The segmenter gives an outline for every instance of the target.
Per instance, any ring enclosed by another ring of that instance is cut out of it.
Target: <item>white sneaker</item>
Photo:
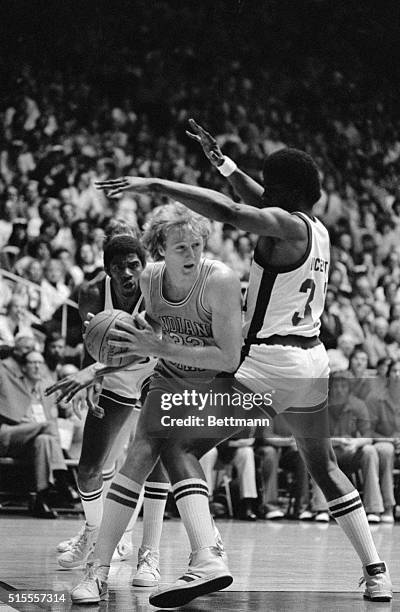
[[[131,531],[124,533],[119,542],[114,552],[112,557],[112,561],[118,561],[122,562],[130,558],[133,554],[132,535]]]
[[[159,560],[159,552],[143,546],[139,548],[137,569],[136,573],[132,580],[132,586],[149,587],[156,587],[158,584],[160,579]]]
[[[304,510],[298,514],[298,520],[303,521],[309,521],[313,519],[314,515],[311,511],[307,510]]]
[[[389,524],[393,524],[394,522],[394,518],[393,513],[390,509],[389,511],[385,511],[385,512],[381,514],[380,519],[381,523]]]
[[[71,591],[70,596],[73,603],[82,604],[96,603],[108,600],[107,578],[109,567],[107,566],[100,566],[99,561],[97,560],[87,564],[85,574],[83,580],[75,587]]]
[[[265,520],[279,520],[284,518],[285,516],[283,511],[277,508],[278,509],[273,509],[266,512],[264,516]]]
[[[314,520],[318,522],[325,523],[329,523],[330,521],[330,517],[328,512],[318,512],[316,515]]]
[[[381,518],[379,514],[369,513],[367,516],[368,523],[375,524],[377,524],[381,522]]]
[[[62,567],[67,569],[74,568],[81,566],[87,562],[89,556],[94,549],[99,529],[98,527],[91,528],[85,523],[85,527],[80,535],[79,539],[76,540],[71,549],[61,554],[58,558],[58,562]]]
[[[184,605],[196,598],[228,587],[232,583],[233,578],[221,557],[216,547],[209,547],[197,551],[191,554],[189,565],[187,572],[177,580],[174,584],[169,587],[159,589],[150,595],[149,600],[151,605],[161,608],[170,608],[179,607]]]
[[[363,571],[364,577],[360,580],[359,587],[365,582],[364,598],[371,601],[378,602],[387,602],[391,601],[393,595],[392,590],[392,585],[389,572],[384,562],[377,563],[371,564],[364,566]]]
[[[56,547],[57,552],[62,553],[67,551],[71,549],[74,544],[81,536],[85,528],[85,525],[83,525],[80,531],[74,536],[73,536],[66,540],[60,542]]]

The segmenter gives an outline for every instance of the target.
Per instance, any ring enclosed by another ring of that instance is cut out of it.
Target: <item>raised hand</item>
[[[94,182],[96,187],[95,188],[106,191],[106,195],[111,198],[118,196],[125,191],[129,191],[144,192],[148,191],[150,187],[150,183],[148,179],[139,177],[129,176],[126,176],[115,179]]]
[[[191,138],[200,144],[206,156],[214,166],[221,166],[224,160],[224,156],[215,138],[201,126],[197,124],[195,120],[191,118],[189,121],[191,131],[186,130],[186,134]]]

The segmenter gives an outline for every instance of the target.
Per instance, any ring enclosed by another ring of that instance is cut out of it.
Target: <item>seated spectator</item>
[[[82,270],[79,266],[74,264],[74,261],[70,251],[67,248],[61,247],[54,252],[54,258],[59,260],[63,266],[65,277],[65,283],[69,289],[71,293],[78,287],[81,285],[84,279],[84,274]]]
[[[269,428],[265,429],[262,436],[256,439],[256,455],[259,460],[259,466],[261,478],[262,502],[260,513],[263,519],[279,519],[285,516],[283,510],[279,507],[278,496],[278,467],[286,471],[293,472],[294,483],[293,492],[294,501],[293,516],[302,519],[311,518],[308,512],[309,500],[309,476],[304,463],[300,456],[294,439],[282,413],[273,419]]]
[[[24,277],[31,281],[34,285],[30,284],[27,288],[29,303],[29,310],[38,316],[40,315],[41,303],[41,291],[40,289],[44,273],[42,263],[36,259],[31,259],[27,266]]]
[[[56,259],[51,259],[45,267],[45,277],[41,284],[42,296],[41,304],[40,317],[42,321],[49,321],[59,306],[67,300],[70,294],[70,291],[64,282],[64,271],[61,262]]]
[[[382,359],[388,358],[388,349],[386,339],[389,327],[387,320],[383,317],[377,317],[373,324],[372,333],[365,333],[365,340],[363,344],[368,356],[368,360],[371,367],[375,368],[379,360]]]
[[[103,263],[98,260],[96,260],[94,250],[90,243],[83,243],[80,247],[77,254],[76,260],[83,272],[84,277],[84,281],[90,281],[97,277],[99,273],[103,272]]]
[[[33,467],[33,489],[35,494],[32,498],[30,508],[33,515],[40,518],[57,518],[57,513],[49,507],[47,497],[51,486],[55,484],[56,478],[59,478],[64,490],[69,489],[64,478],[67,469],[59,441],[56,418],[57,412],[54,401],[44,397],[41,370],[44,360],[42,354],[32,349],[32,339],[21,339],[11,358],[6,359],[0,363],[0,456],[27,460]]]
[[[400,467],[400,360],[394,360],[389,363],[387,370],[386,386],[383,390],[375,387],[367,397],[366,402],[370,413],[372,433],[374,437],[376,447],[389,456],[388,461],[391,461],[391,468],[395,467]],[[393,475],[392,468],[387,475],[387,482],[388,498],[391,491],[393,495]],[[394,499],[392,499],[392,505],[394,505]]]
[[[2,275],[0,270],[0,313],[6,312],[6,308],[10,301],[12,296],[12,291],[9,283],[4,275]]]
[[[366,351],[362,348],[356,348],[353,352],[350,358],[349,369],[350,373],[353,375],[354,379],[352,386],[352,395],[353,395],[364,401],[373,388],[373,381],[374,379],[370,371],[368,373],[368,356]]]
[[[388,370],[391,362],[390,358],[382,358],[377,362],[376,369],[376,376],[373,383],[374,387],[371,393],[378,394],[379,396],[385,392],[387,385]],[[369,394],[366,399],[366,403],[370,396]]]
[[[241,503],[240,516],[243,520],[255,521],[257,517],[253,510],[253,505],[258,496],[256,482],[256,475],[254,451],[253,447],[255,438],[241,438],[239,439],[230,439],[219,447],[219,454],[223,463],[230,463],[236,468],[239,482],[239,490]]]
[[[28,309],[28,297],[26,293],[14,293],[11,298],[5,315],[0,315],[0,345],[5,345],[10,347],[14,346],[16,337],[19,335],[34,337],[34,331],[31,324],[39,321]]]
[[[51,332],[46,338],[44,350],[44,358],[48,376],[51,381],[55,383],[58,378],[58,369],[65,363],[66,343],[65,339],[57,332]]]
[[[337,348],[331,348],[327,351],[329,360],[329,364],[331,372],[339,371],[348,369],[350,361],[349,362],[350,357],[353,352],[356,345],[356,341],[354,337],[350,334],[346,333],[338,337],[337,344]]]
[[[361,344],[364,340],[364,333],[358,319],[357,313],[354,308],[351,301],[350,295],[347,291],[339,290],[337,296],[337,300],[340,320],[343,328],[343,333],[352,335],[355,339],[355,344]]]
[[[400,320],[395,320],[390,324],[389,329],[388,337],[387,339],[388,343],[387,347],[389,356],[391,360],[398,360],[400,357]]]
[[[392,513],[393,499],[393,489],[389,492],[385,486],[391,467],[386,451],[380,454],[380,450],[373,442],[371,424],[369,413],[366,404],[352,393],[353,376],[350,371],[333,373],[331,377],[328,403],[329,407],[329,427],[335,452],[340,468],[346,473],[350,475],[361,470],[363,479],[363,501],[369,522],[378,523],[385,520]],[[322,513],[326,515],[327,505],[324,497],[318,486],[313,483],[313,491],[312,508],[317,513],[317,517]]]

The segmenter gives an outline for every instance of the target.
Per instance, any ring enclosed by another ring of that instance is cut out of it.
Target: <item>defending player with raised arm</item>
[[[268,409],[270,415],[283,412],[296,440],[297,446],[308,470],[325,495],[330,511],[349,539],[361,560],[366,588],[363,597],[375,601],[391,601],[392,588],[388,570],[378,555],[358,492],[338,466],[329,436],[327,405],[329,364],[326,351],[319,339],[320,320],[324,307],[330,259],[330,245],[328,231],[312,213],[313,206],[321,197],[318,167],[309,155],[297,149],[285,148],[270,155],[264,161],[262,187],[241,171],[231,159],[222,156],[213,138],[200,126],[191,121],[192,135],[221,174],[227,177],[246,203],[237,204],[228,197],[213,190],[154,178],[125,177],[96,184],[112,197],[126,190],[156,192],[178,200],[194,211],[210,218],[258,235],[249,277],[243,332],[245,347],[241,364],[235,376],[238,385],[254,392],[274,391],[274,404]]]

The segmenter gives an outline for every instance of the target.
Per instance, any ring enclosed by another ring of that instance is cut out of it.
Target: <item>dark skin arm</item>
[[[262,196],[264,191],[263,187],[248,175],[237,168],[227,179],[237,193],[246,204],[258,208],[262,208]],[[224,161],[224,156],[215,138],[193,119],[189,119],[189,123],[191,131],[186,131],[187,135],[194,140],[199,143],[202,148],[205,155],[214,166],[218,167],[222,165]]]

